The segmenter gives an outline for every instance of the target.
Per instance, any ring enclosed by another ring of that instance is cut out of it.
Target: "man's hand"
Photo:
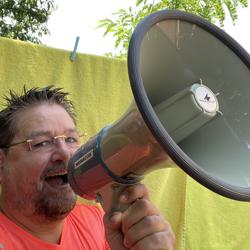
[[[159,211],[149,200],[147,188],[142,183],[129,187],[124,190],[119,199],[121,204],[127,204],[128,208],[123,212],[107,212],[104,217],[104,222],[106,233],[106,237],[112,250],[124,250],[128,249],[135,250],[155,250],[159,249],[166,250],[173,250],[174,248],[175,236],[169,223],[164,218]]]

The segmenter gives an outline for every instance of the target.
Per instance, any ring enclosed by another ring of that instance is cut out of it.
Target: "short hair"
[[[5,101],[4,108],[0,112],[0,148],[4,148],[6,145],[10,144],[15,135],[17,131],[17,118],[19,113],[27,108],[44,103],[57,104],[64,108],[69,115],[72,119],[75,125],[76,123],[76,118],[75,109],[73,103],[67,98],[69,93],[63,91],[62,88],[56,87],[54,85],[50,85],[45,87],[34,87],[27,90],[25,86],[23,87],[23,91],[20,95],[12,90],[9,90],[9,96],[6,95],[3,97]]]

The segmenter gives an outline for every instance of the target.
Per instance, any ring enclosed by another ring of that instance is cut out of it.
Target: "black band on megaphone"
[[[96,150],[98,159],[101,165],[112,179],[116,182],[120,184],[129,185],[133,185],[140,182],[140,181],[144,178],[140,176],[136,177],[124,176],[126,177],[119,176],[112,172],[106,164],[102,157],[101,148],[101,142],[104,134],[108,129],[111,126],[107,126],[103,128],[102,128],[100,132],[98,133],[96,141]]]

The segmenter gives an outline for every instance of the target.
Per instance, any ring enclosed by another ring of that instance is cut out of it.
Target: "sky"
[[[73,50],[77,35],[80,38],[77,49],[78,53],[92,54],[99,55],[104,55],[105,53],[114,51],[114,40],[111,36],[103,37],[104,29],[97,28],[99,19],[110,18],[112,13],[122,8],[126,9],[130,6],[134,5],[135,0],[55,0],[57,8],[51,16],[48,25],[51,35],[43,38],[42,42],[50,47],[58,48],[71,51]],[[250,7],[238,11],[238,19],[234,26],[231,21],[227,21],[225,25],[224,30],[238,42],[243,47],[250,53],[250,34],[249,30],[250,18]]]

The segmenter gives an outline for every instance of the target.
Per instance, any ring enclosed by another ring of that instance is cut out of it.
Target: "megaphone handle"
[[[127,184],[114,183],[116,182],[113,183],[107,187],[106,187],[100,191],[96,194],[96,201],[100,203],[103,208],[105,212],[111,211],[114,212],[116,211],[123,212],[127,209],[129,205],[127,204],[121,204],[119,200],[122,193],[129,185]]]

